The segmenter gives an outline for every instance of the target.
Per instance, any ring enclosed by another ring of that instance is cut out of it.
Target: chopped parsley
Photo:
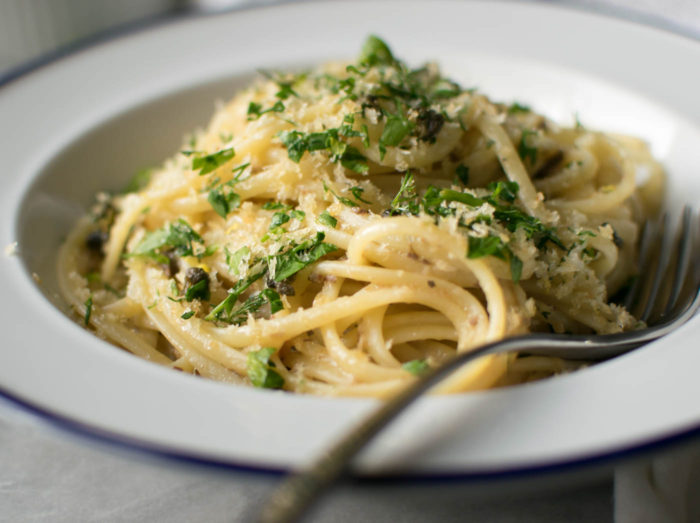
[[[402,178],[399,190],[392,201],[388,214],[392,215],[405,214],[417,215],[420,211],[420,207],[417,200],[417,194],[413,175],[409,170]]]
[[[230,190],[225,190],[226,184],[211,189],[208,196],[207,200],[218,215],[225,219],[230,212],[238,208],[241,202],[240,196],[236,193]]]
[[[469,183],[469,167],[459,164],[456,169],[456,176],[463,186],[467,186]]]
[[[334,217],[327,212],[329,211],[323,211],[317,218],[318,223],[334,228],[337,226],[338,220]]]
[[[266,347],[259,350],[249,352],[247,356],[247,374],[251,382],[254,386],[262,388],[279,389],[284,386],[284,380],[280,374],[274,370],[275,366],[270,360],[271,356],[278,350],[273,347]]]
[[[511,181],[499,181],[497,182],[492,182],[487,185],[487,190],[492,191],[491,200],[502,200],[510,203],[514,202],[519,191],[519,186],[517,182]]]
[[[297,164],[306,152],[327,151],[332,162],[339,162],[348,169],[359,174],[368,174],[369,168],[366,157],[355,148],[342,141],[341,137],[350,135],[351,126],[345,125],[340,128],[334,128],[321,132],[305,133],[298,131],[284,131],[279,134],[281,141],[287,148],[288,157]]]
[[[278,211],[273,214],[269,228],[274,229],[286,223],[291,219],[289,215],[283,212]]]
[[[467,256],[470,260],[486,256],[493,256],[510,262],[511,278],[514,283],[518,283],[522,274],[523,263],[498,236],[489,235],[485,237],[479,237],[469,236],[468,241],[469,246]]]
[[[88,327],[91,316],[93,304],[93,297],[91,293],[84,303],[85,308],[84,319],[84,325]]]
[[[191,310],[188,310],[180,316],[180,318],[185,320],[190,319],[193,315],[194,317],[195,312]]]
[[[426,372],[431,368],[426,361],[417,359],[415,360],[411,360],[402,364],[402,368],[406,371],[416,376],[420,376]]]
[[[233,254],[225,247],[225,255],[226,263],[229,269],[233,274],[238,275],[240,274],[240,267],[242,262],[249,257],[251,251],[246,245],[236,250]]]
[[[324,243],[325,234],[322,232],[317,232],[315,238],[307,240],[301,243],[296,245],[292,242],[292,247],[284,252],[273,257],[275,268],[273,278],[276,283],[286,279],[328,254],[337,250],[335,245]]]
[[[201,155],[201,153],[193,153],[194,155],[192,162],[192,170],[196,171],[199,170],[199,175],[205,175],[215,170],[229,161],[236,155],[232,147],[207,155]]]
[[[362,193],[364,192],[364,188],[363,188],[359,186],[354,186],[349,189],[349,190],[355,199],[356,200],[363,203],[370,204],[371,202],[362,198]]]
[[[127,185],[124,189],[123,193],[132,193],[137,192],[147,186],[150,181],[153,171],[152,169],[142,169],[137,172],[131,179]]]
[[[521,104],[517,102],[513,102],[508,108],[508,114],[526,113],[531,112],[531,108],[529,106]]]
[[[257,312],[265,303],[270,303],[270,313],[273,314],[284,308],[279,295],[274,289],[266,288],[260,292],[252,295],[239,307],[233,310],[228,314],[227,321],[232,324],[237,325],[243,324],[247,321],[248,315]]]
[[[186,288],[185,293],[185,301],[189,302],[195,300],[195,299],[208,300],[210,296],[209,285],[209,279],[202,279],[191,285]]]
[[[323,187],[325,192],[329,192],[341,203],[346,206],[351,207],[357,207],[360,202],[371,203],[367,201],[360,198],[359,199],[359,195],[365,190],[361,188],[356,186],[351,188],[350,191],[356,199],[358,201],[354,201],[349,198],[342,196],[338,194],[334,191],[324,182]]]
[[[396,60],[387,44],[378,37],[374,35],[370,35],[365,42],[362,48],[358,61],[362,64],[369,67],[380,65],[390,66],[396,64]]]
[[[389,114],[386,119],[386,123],[379,141],[379,145],[380,153],[385,153],[387,146],[398,146],[408,135],[409,137],[415,126],[404,114],[400,107],[396,114]]]
[[[278,293],[271,288],[267,288],[257,294],[252,295],[240,306],[236,310],[234,307],[240,296],[254,283],[270,273],[272,282],[279,283],[291,277],[304,268],[328,254],[337,250],[336,246],[323,242],[325,236],[323,232],[318,232],[315,237],[298,244],[293,242],[284,250],[278,254],[269,256],[263,260],[257,260],[249,271],[247,276],[238,281],[228,292],[228,296],[211,310],[205,319],[209,321],[221,321],[237,324],[244,323],[249,313],[256,312],[266,303],[270,303],[270,310],[273,314],[283,307]],[[249,251],[246,246],[233,253],[227,255],[227,265],[235,263],[237,269],[244,257],[249,255]]]
[[[525,129],[522,132],[520,141],[518,145],[518,153],[520,157],[523,161],[528,161],[532,165],[536,164],[537,156],[537,148],[530,145],[527,143],[529,142],[528,137],[535,135],[537,135],[537,131],[533,130]]]
[[[305,212],[297,209],[295,209],[287,212],[283,211],[278,211],[273,214],[269,228],[269,230],[275,233],[280,233],[285,232],[285,229],[281,229],[281,226],[288,222],[292,219],[296,219],[300,221],[304,220],[306,215]]]
[[[167,252],[179,256],[188,256],[197,255],[194,251],[194,243],[203,244],[203,240],[200,235],[195,232],[185,220],[179,219],[178,221],[171,223],[160,229],[147,233],[138,245],[134,248],[132,252],[126,255],[128,257],[144,257],[149,258],[159,263],[168,264],[170,260],[165,253]],[[199,252],[200,256],[204,253]]]
[[[228,296],[213,309],[205,318],[205,320],[212,321],[220,320],[223,321],[228,321],[232,314],[233,308],[240,295],[244,292],[255,282],[264,276],[267,271],[267,266],[258,270],[252,272],[246,277],[238,281],[232,288],[228,290]]]
[[[284,104],[280,101],[278,101],[271,107],[267,109],[263,110],[261,105],[257,103],[250,101],[247,112],[248,120],[254,120],[260,118],[264,114],[272,112],[277,112],[275,113],[283,112],[285,108]]]
[[[263,204],[262,207],[263,210],[280,210],[287,211],[291,209],[293,207],[290,205],[284,204],[280,202],[268,201]]]

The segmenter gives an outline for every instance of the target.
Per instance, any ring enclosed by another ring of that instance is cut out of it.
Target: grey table
[[[68,432],[0,397],[0,521],[35,521],[58,522],[89,521],[246,521],[280,478],[260,473],[238,472],[171,460]],[[638,505],[634,496],[658,494],[644,491],[648,484],[636,485],[640,478],[671,476],[671,486],[675,482],[682,486],[666,495],[670,503],[677,497],[700,498],[700,469],[677,466],[700,463],[700,444],[692,442],[681,448],[672,448],[625,463],[615,471],[605,468],[579,472],[554,490],[553,485],[506,489],[498,496],[470,492],[470,485],[453,483],[428,491],[422,485],[345,483],[331,493],[311,515],[309,521],[351,522],[359,520],[417,522],[433,521],[564,522],[616,521],[620,523],[652,521],[700,521],[700,510],[679,500],[680,509],[629,508]],[[700,35],[700,0],[584,0],[576,2],[565,2],[673,29],[691,35]],[[2,30],[3,15],[27,0],[2,0],[0,7],[0,72],[47,51],[47,45],[27,46],[10,40],[11,34]],[[112,21],[123,23],[166,9],[185,6],[220,7],[224,1],[196,0],[142,4],[128,15],[113,12]],[[56,31],[52,46],[66,44],[71,36]],[[60,0],[61,6],[85,6],[89,3],[79,0]],[[102,30],[110,24],[103,15],[93,27]],[[89,35],[89,29],[83,28],[81,35]],[[39,7],[41,0],[28,0]]]

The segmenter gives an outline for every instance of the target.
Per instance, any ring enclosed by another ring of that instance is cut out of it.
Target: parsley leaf
[[[180,318],[186,320],[194,316],[195,312],[191,310],[188,310],[180,316]]]
[[[462,184],[462,185],[467,186],[469,182],[469,167],[459,164],[456,169],[456,175],[459,180]]]
[[[473,207],[478,207],[484,204],[484,200],[473,195],[469,193],[456,191],[451,189],[443,189],[439,191],[439,198],[443,201],[453,201],[463,203]]]
[[[291,96],[299,97],[298,93],[292,88],[292,82],[278,82],[277,83],[280,89],[275,95],[275,96],[281,100],[285,100]]]
[[[399,190],[390,205],[389,214],[392,215],[405,214],[418,215],[420,211],[420,207],[417,200],[417,193],[413,175],[409,170],[402,178]]]
[[[276,283],[284,280],[295,274],[307,266],[315,262],[324,256],[337,250],[337,246],[323,242],[325,235],[323,232],[317,232],[315,238],[307,240],[297,245],[280,254],[270,257],[270,260],[275,259],[275,269],[273,278]]]
[[[499,237],[490,235],[485,237],[475,237],[471,236],[467,239],[469,244],[467,258],[474,259],[486,256],[494,256],[501,259],[510,261],[511,278],[514,283],[518,283],[522,274],[523,263]]]
[[[93,297],[91,293],[84,303],[85,308],[84,319],[84,325],[88,327],[90,319],[92,313],[93,301]]]
[[[359,186],[354,186],[349,189],[349,190],[357,201],[362,202],[368,204],[372,203],[371,202],[364,199],[361,196],[365,189]]]
[[[487,190],[492,191],[491,200],[496,200],[500,199],[510,203],[514,202],[519,191],[519,186],[517,182],[511,181],[500,181],[496,182],[492,182],[487,185]]]
[[[250,255],[250,250],[246,245],[236,250],[233,254],[225,247],[225,255],[226,263],[230,271],[235,275],[239,275],[240,271],[239,267],[244,259]]]
[[[331,161],[340,163],[345,167],[360,174],[367,174],[369,167],[366,158],[355,148],[345,143],[339,139],[340,131],[337,127],[322,132],[306,133],[298,131],[284,131],[279,134],[281,141],[287,148],[288,155],[291,160],[298,163],[306,152],[312,152],[325,150],[331,154]]]
[[[285,107],[281,101],[277,101],[273,106],[267,109],[263,110],[261,105],[257,103],[250,101],[247,112],[248,120],[254,120],[260,118],[264,113],[274,112],[278,113],[284,111]]]
[[[533,147],[528,144],[528,136],[538,135],[536,130],[523,129],[520,141],[518,145],[518,153],[520,157],[523,161],[528,160],[531,164],[535,164],[537,157],[537,147]]]
[[[280,210],[287,211],[291,209],[293,207],[290,205],[284,204],[280,202],[267,201],[262,206],[263,211],[264,210]]]
[[[225,219],[230,212],[240,206],[241,199],[237,193],[230,191],[224,191],[222,186],[218,188],[215,188],[210,191],[207,199],[216,213]]]
[[[329,192],[341,203],[346,206],[351,207],[356,207],[357,203],[346,197],[341,196],[327,186],[327,185],[324,181],[323,187],[325,192]]]
[[[378,37],[374,35],[370,35],[363,45],[358,61],[366,66],[385,65],[393,65],[397,62],[391,51],[386,43]]]
[[[179,220],[155,231],[147,233],[143,239],[126,257],[135,256],[151,258],[157,262],[166,264],[169,263],[169,258],[163,253],[167,250],[172,250],[174,255],[183,256],[190,256],[195,255],[193,248],[193,243],[198,243],[203,244],[203,239],[199,236],[184,219]]]
[[[519,283],[522,274],[523,264],[522,260],[511,252],[510,253],[510,262],[511,278],[514,283]]]
[[[379,141],[380,148],[388,146],[396,146],[400,144],[406,136],[407,136],[413,131],[415,124],[413,123],[404,116],[403,112],[399,111],[399,114],[391,114],[387,116],[387,120],[383,131]]]
[[[341,165],[350,170],[359,174],[367,174],[369,171],[369,166],[366,157],[359,152],[355,147],[347,146],[339,158]]]
[[[485,237],[479,237],[469,236],[468,242],[469,246],[467,258],[474,259],[486,256],[494,256],[505,260],[507,247],[503,242],[500,237],[490,235]]]
[[[196,155],[195,156],[192,161],[192,170],[199,170],[199,176],[208,174],[232,159],[235,155],[235,150],[231,147],[214,153],[202,156]]]
[[[228,321],[232,314],[233,307],[241,294],[246,290],[256,281],[264,276],[267,272],[267,266],[238,281],[228,292],[228,296],[216,306],[211,311],[204,319],[208,321],[213,321],[217,320]]]
[[[256,312],[266,303],[269,303],[271,312],[273,314],[284,308],[279,295],[274,289],[266,288],[260,292],[251,296],[238,308],[229,312],[227,320],[228,322],[236,325],[240,325],[246,322],[249,314]]]
[[[151,178],[153,171],[152,169],[142,169],[135,174],[131,179],[125,188],[123,192],[126,193],[130,193],[137,192],[144,188],[149,182]]]
[[[273,229],[282,225],[290,221],[290,216],[283,212],[275,212],[272,217],[269,229]]]
[[[284,380],[280,374],[274,370],[274,363],[270,362],[270,358],[277,350],[273,347],[266,347],[259,350],[249,352],[247,356],[247,373],[249,378],[254,386],[262,388],[279,389],[284,386]]]
[[[317,221],[321,224],[334,228],[336,227],[338,222],[336,218],[329,214],[328,211],[324,211],[317,217]]]
[[[509,107],[507,112],[509,114],[526,113],[531,111],[531,108],[529,106],[521,104],[517,102],[513,102]]]
[[[416,376],[423,374],[430,369],[430,367],[425,360],[415,359],[417,360],[411,360],[402,364],[402,368],[408,372]]]
[[[209,280],[207,277],[206,279],[202,279],[191,285],[186,288],[185,293],[185,300],[188,302],[192,301],[195,299],[208,300],[210,296],[209,284]]]

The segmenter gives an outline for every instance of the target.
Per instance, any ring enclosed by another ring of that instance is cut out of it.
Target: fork
[[[470,361],[484,355],[517,351],[521,353],[553,356],[579,360],[600,361],[628,352],[666,334],[691,318],[700,306],[700,221],[690,206],[684,206],[677,232],[671,231],[671,220],[667,213],[655,221],[645,223],[640,240],[639,275],[653,275],[646,279],[638,277],[625,293],[622,303],[633,315],[646,324],[646,328],[624,333],[601,335],[532,334],[513,337],[481,346],[467,353],[460,354],[448,362],[429,371],[413,384],[385,403],[306,468],[290,474],[273,493],[257,519],[262,523],[291,523],[299,520],[318,498],[348,471],[351,460],[384,428],[424,393],[450,374]]]

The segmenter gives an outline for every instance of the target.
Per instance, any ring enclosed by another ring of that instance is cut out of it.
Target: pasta
[[[231,383],[325,395],[390,396],[427,368],[488,341],[533,331],[612,333],[634,328],[637,320],[608,298],[627,283],[634,271],[639,224],[659,207],[665,174],[641,140],[556,124],[518,103],[501,105],[444,77],[433,63],[413,70],[397,59],[381,39],[371,36],[354,64],[331,63],[316,71],[298,74],[270,73],[217,111],[207,129],[191,136],[185,148],[158,168],[140,173],[122,194],[98,194],[94,209],[78,223],[60,251],[58,272],[63,295],[85,324],[99,336],[143,358],[185,372]],[[568,361],[511,354],[486,356],[461,369],[439,387],[442,392],[467,391],[518,382],[572,369]]]

